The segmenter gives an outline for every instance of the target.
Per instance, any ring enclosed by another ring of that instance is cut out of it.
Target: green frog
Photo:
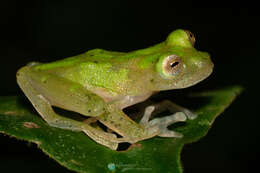
[[[18,70],[17,75],[17,81],[20,87],[43,119],[51,126],[74,131],[82,131],[95,141],[113,150],[117,149],[119,143],[125,142],[132,143],[151,138],[155,136],[166,137],[181,138],[183,135],[167,128],[171,124],[196,118],[196,115],[187,109],[166,100],[156,104],[148,105],[145,109],[144,114],[139,123],[134,121],[122,111],[123,109],[146,100],[152,95],[161,91],[185,88],[196,84],[209,76],[213,69],[213,64],[208,53],[199,51],[194,48],[195,38],[193,34],[187,30],[177,29],[169,34],[166,40],[161,43],[155,45],[147,48],[128,52],[107,51],[102,49],[96,49],[90,50],[82,54],[57,61],[49,63],[40,63],[32,62]],[[89,118],[85,121],[79,121],[62,116],[53,111],[53,106],[78,113]],[[155,110],[160,111],[168,109],[172,114],[168,116],[155,118],[150,120],[151,115]],[[94,121],[98,121],[105,125],[109,130],[105,130],[93,125]],[[114,132],[120,135],[118,137]]]

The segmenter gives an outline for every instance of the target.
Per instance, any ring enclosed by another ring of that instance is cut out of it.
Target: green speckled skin
[[[154,93],[159,91],[189,87],[206,78],[212,72],[213,66],[208,53],[199,51],[195,49],[187,31],[179,29],[172,32],[165,41],[149,48],[139,50],[125,53],[108,51],[100,49],[95,49],[79,55],[50,63],[32,65],[21,68],[17,74],[17,79],[18,83],[32,103],[37,107],[37,100],[42,99],[46,104],[45,108],[36,108],[38,112],[51,112],[51,110],[46,111],[48,104],[84,114],[82,115],[97,117],[98,120],[130,141],[134,142],[154,136],[153,132],[148,132],[148,130],[133,121],[122,112],[123,108],[145,100]],[[165,74],[165,59],[173,55],[179,57],[178,61],[181,71],[175,74]],[[47,116],[47,121],[50,116],[52,121],[56,115],[45,115],[47,113],[40,113],[43,117]],[[74,129],[78,129],[76,123]],[[70,124],[67,120],[65,124]],[[61,125],[53,124],[58,127]],[[36,98],[37,95],[42,98]],[[63,123],[64,124],[65,120],[61,120]]]

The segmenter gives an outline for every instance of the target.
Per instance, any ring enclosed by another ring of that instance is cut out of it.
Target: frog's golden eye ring
[[[186,30],[185,31],[187,35],[189,40],[192,44],[194,46],[196,39],[195,41],[195,37],[190,31]]]
[[[181,58],[176,55],[170,55],[166,57],[165,57],[162,62],[161,67],[161,71],[164,76],[168,77],[172,77],[178,75],[183,69],[183,64]]]

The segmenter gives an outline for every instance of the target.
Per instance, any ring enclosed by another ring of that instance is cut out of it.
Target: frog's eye
[[[187,35],[189,40],[192,44],[194,47],[195,41],[195,37],[190,31],[186,30],[185,31]]]
[[[176,55],[170,55],[165,58],[164,59],[162,63],[162,71],[164,75],[169,76],[175,76],[181,72],[183,68],[183,64],[181,58]]]

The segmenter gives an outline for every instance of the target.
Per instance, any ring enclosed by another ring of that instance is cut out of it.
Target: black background
[[[212,89],[237,84],[244,86],[245,91],[216,121],[206,137],[193,144],[186,145],[182,153],[183,166],[186,173],[197,172],[217,172],[251,172],[258,168],[258,161],[257,157],[259,153],[258,142],[259,135],[258,131],[259,117],[257,108],[259,104],[258,97],[260,35],[259,30],[259,9],[233,8],[198,8],[192,7],[187,4],[180,5],[163,1],[142,3],[136,3],[124,1],[108,1],[98,2],[58,0],[48,1],[14,1],[1,2],[0,17],[0,62],[1,66],[0,71],[1,76],[0,95],[23,95],[15,80],[15,74],[19,67],[24,66],[27,62],[34,61],[48,62],[75,55],[94,48],[100,48],[117,51],[128,51],[147,47],[164,40],[171,31],[178,28],[190,29],[195,35],[197,40],[195,48],[209,52],[215,65],[214,72],[211,76],[195,87],[200,88],[206,87]],[[49,158],[33,145],[0,134],[0,172],[71,172]]]

